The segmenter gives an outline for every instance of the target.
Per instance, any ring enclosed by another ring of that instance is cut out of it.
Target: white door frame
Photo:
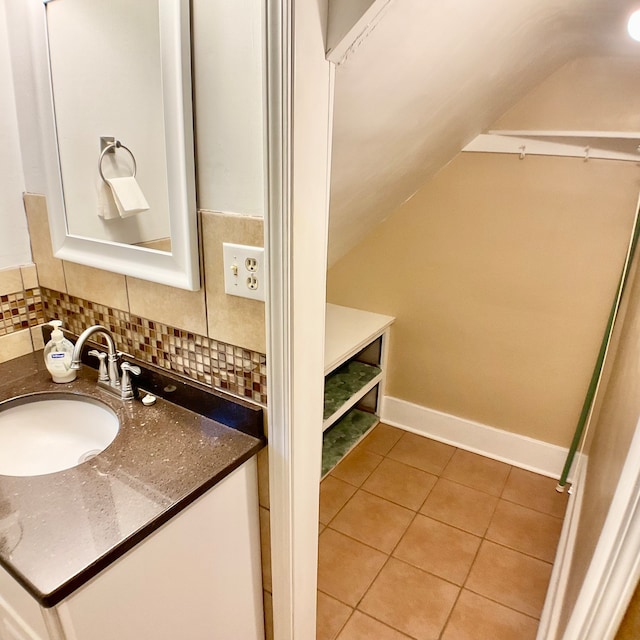
[[[613,640],[640,577],[640,420],[636,428],[606,519],[570,619],[562,640]]]
[[[274,637],[278,640],[305,640],[315,638],[319,485],[321,464],[324,369],[324,332],[331,130],[333,95],[333,65],[325,60],[324,25],[319,2],[288,0],[267,0],[267,112],[268,200],[265,219],[265,256],[268,270],[267,313],[267,361],[269,388],[268,417],[270,505]]]

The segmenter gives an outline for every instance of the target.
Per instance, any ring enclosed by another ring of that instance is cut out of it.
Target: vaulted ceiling
[[[640,7],[640,0],[507,0],[434,2],[425,0],[383,0],[377,17],[351,45],[336,70],[330,214],[329,263],[333,264],[361,240],[373,227],[385,219],[476,136],[486,129],[530,90],[571,58],[587,55],[635,55],[640,62],[640,44],[632,42],[626,34],[626,20],[631,11]]]

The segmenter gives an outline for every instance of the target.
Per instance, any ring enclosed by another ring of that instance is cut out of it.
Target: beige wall
[[[461,154],[328,272],[328,301],[397,316],[392,335],[387,393],[400,399],[565,447],[575,428],[615,290],[631,228],[640,180],[636,166],[631,163],[528,156],[525,160],[494,154]],[[574,83],[560,86],[553,76],[531,95],[539,106],[538,96],[547,83],[547,99],[566,106],[577,84],[590,78],[580,70]],[[633,111],[625,90],[619,110]],[[625,75],[611,60],[616,84]],[[601,66],[600,87],[606,82],[607,65]],[[610,128],[603,115],[598,128]],[[529,97],[518,108],[526,114]],[[517,128],[514,115],[509,126]],[[523,115],[522,127],[530,127]],[[550,118],[546,128],[554,128]]]
[[[397,316],[392,335],[387,394],[407,401],[562,446],[569,446],[606,322],[630,233],[639,178],[635,165],[613,162],[584,162],[576,159],[528,157],[523,163],[515,157],[492,154],[461,154],[396,214],[392,216],[329,273],[328,300]]]

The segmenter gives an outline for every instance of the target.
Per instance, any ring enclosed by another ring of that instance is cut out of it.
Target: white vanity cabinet
[[[257,484],[257,464],[254,456],[119,559],[52,609],[41,609],[35,600],[5,572],[0,569],[0,640],[139,640],[146,638],[157,640],[174,640],[181,637],[190,640],[264,640]]]
[[[0,640],[48,640],[49,636],[39,604],[0,566]]]
[[[326,310],[325,347],[325,400],[323,426],[324,437],[322,475],[324,475],[377,423],[386,375],[386,359],[389,337],[389,329],[395,318],[389,316],[327,303]]]

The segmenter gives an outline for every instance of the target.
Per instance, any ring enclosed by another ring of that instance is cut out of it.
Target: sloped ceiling
[[[626,37],[626,18],[640,3],[627,0],[499,0],[455,0],[444,2],[421,0],[389,0],[374,26],[351,48],[336,70],[329,242],[329,265],[333,264],[413,194],[471,140],[488,127],[536,85],[570,59],[583,55],[632,55],[640,57],[640,45]]]

